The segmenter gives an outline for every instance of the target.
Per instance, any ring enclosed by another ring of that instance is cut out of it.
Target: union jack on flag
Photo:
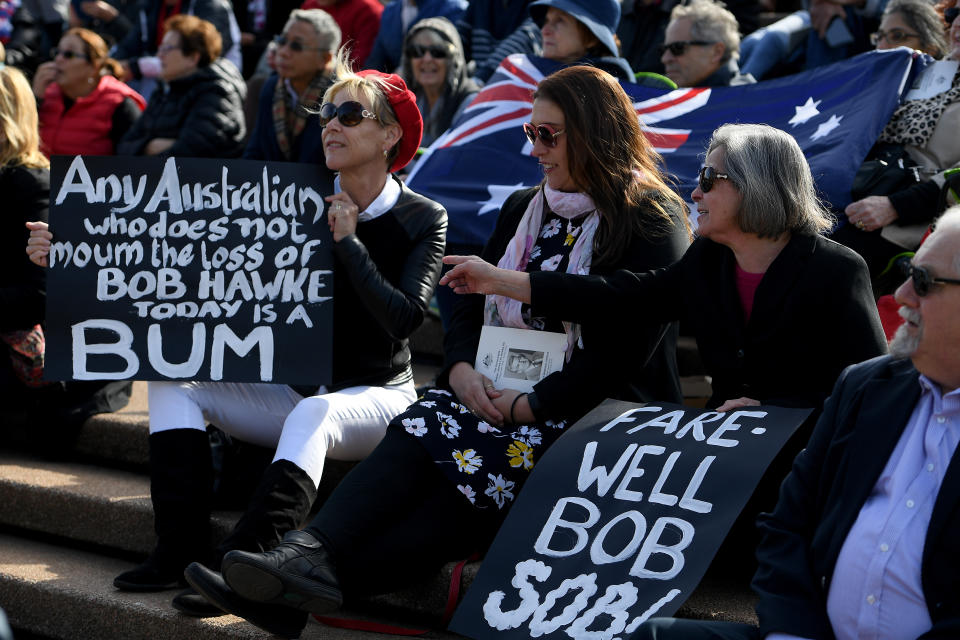
[[[668,91],[631,84],[622,85],[631,97],[646,136],[665,159],[667,171],[675,180],[679,193],[688,201],[711,133],[723,123],[766,123],[791,133],[803,149],[823,197],[838,210],[849,202],[849,191],[854,174],[895,109],[912,73],[921,67],[907,48],[882,52],[869,52],[848,60],[789,77],[738,87],[676,89]],[[532,94],[540,80],[562,66],[552,61],[518,54],[505,59],[487,84],[453,124],[420,159],[407,180],[412,189],[445,205],[449,216],[448,242],[483,245],[492,230],[501,204],[515,190],[540,183],[542,175],[521,128],[532,112]]]

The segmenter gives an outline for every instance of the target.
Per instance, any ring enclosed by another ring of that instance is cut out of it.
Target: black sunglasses
[[[278,48],[287,45],[293,52],[298,53],[308,50],[315,51],[320,51],[324,49],[318,47],[308,47],[298,40],[293,40],[289,39],[284,35],[278,35],[273,40]]]
[[[557,137],[563,133],[563,130],[555,130],[552,126],[545,124],[535,126],[531,123],[523,123],[523,130],[527,138],[531,144],[535,144],[537,137],[547,147],[552,148],[557,145]]]
[[[422,58],[428,53],[435,59],[445,59],[449,54],[449,48],[442,46],[430,46],[411,44],[406,49],[406,54],[408,58]]]
[[[335,116],[343,126],[352,127],[359,125],[364,118],[378,120],[377,116],[373,113],[365,109],[361,103],[354,101],[346,101],[338,106],[328,102],[321,105],[319,112],[319,117],[320,125],[326,127]]]
[[[704,193],[709,192],[713,187],[716,180],[723,179],[729,179],[729,175],[724,173],[717,172],[715,168],[709,166],[705,166],[700,169],[698,181],[700,189]]]
[[[68,50],[62,50],[58,48],[53,48],[50,52],[50,56],[53,60],[59,55],[63,56],[65,59],[70,60],[77,58],[81,58],[89,61],[89,56],[84,53],[79,53],[74,51]]]
[[[658,52],[661,57],[668,49],[672,55],[678,57],[684,55],[687,47],[692,45],[699,46],[706,46],[714,44],[714,42],[702,41],[678,41],[674,42],[662,44],[658,46]]]
[[[950,26],[960,13],[960,8],[954,6],[944,11],[944,21]]]
[[[902,259],[899,264],[901,270],[904,276],[912,279],[913,288],[919,297],[923,297],[929,294],[932,284],[951,284],[960,285],[960,279],[939,278],[931,276],[928,270],[924,267],[916,266],[910,263],[908,259]]]

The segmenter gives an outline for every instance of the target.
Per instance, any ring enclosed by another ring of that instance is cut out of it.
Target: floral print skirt
[[[422,444],[445,475],[475,507],[505,509],[511,505],[538,458],[563,433],[566,422],[552,422],[496,426],[488,423],[470,412],[451,392],[440,389],[430,389],[391,422],[391,427],[403,429]]]

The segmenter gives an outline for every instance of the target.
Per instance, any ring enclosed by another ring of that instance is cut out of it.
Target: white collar
[[[368,221],[380,216],[392,209],[399,200],[401,193],[401,188],[398,182],[389,174],[383,188],[379,194],[370,204],[365,210],[359,213],[358,220],[362,222]],[[340,178],[338,174],[334,181],[334,193],[339,193],[342,191],[340,183]]]

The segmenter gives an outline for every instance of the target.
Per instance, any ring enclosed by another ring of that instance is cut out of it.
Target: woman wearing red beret
[[[285,532],[299,525],[314,501],[326,457],[344,460],[361,460],[379,444],[390,420],[416,399],[407,337],[420,325],[439,275],[445,240],[446,212],[440,205],[411,191],[392,174],[412,160],[421,140],[422,120],[413,95],[399,76],[370,71],[353,74],[340,54],[334,82],[318,107],[327,166],[337,173],[334,194],[327,198],[334,257],[333,382],[325,387],[304,388],[270,384],[163,381],[149,384],[151,489],[158,543],[147,562],[115,578],[119,590],[161,590],[182,582],[184,567],[195,560],[219,566],[221,556],[231,550],[261,551],[272,548]],[[208,421],[235,438],[277,450],[240,521],[214,551],[210,549],[211,462],[206,426]],[[222,613],[189,589],[177,595],[172,604],[183,613],[199,616]]]

